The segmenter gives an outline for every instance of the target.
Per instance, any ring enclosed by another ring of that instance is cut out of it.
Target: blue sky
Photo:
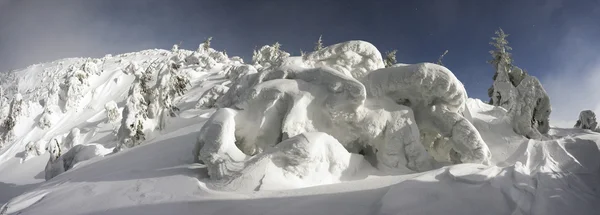
[[[488,44],[494,31],[501,26],[508,34],[516,65],[541,79],[550,95],[553,107],[553,119],[564,120],[574,119],[582,108],[600,111],[600,95],[595,95],[600,89],[600,78],[600,3],[596,0],[507,0],[503,1],[481,0],[437,0],[403,1],[383,0],[365,1],[345,0],[299,1],[283,0],[185,0],[175,1],[153,0],[113,0],[91,1],[61,0],[46,1],[38,0],[0,0],[0,71],[24,67],[31,64],[69,57],[88,56],[93,57],[152,48],[170,48],[172,44],[182,42],[182,48],[195,49],[207,36],[213,36],[213,48],[226,50],[231,55],[239,55],[248,61],[254,47],[279,41],[287,52],[298,54],[300,49],[311,50],[318,36],[322,34],[325,45],[356,39],[369,41],[382,51],[397,49],[397,61],[404,63],[435,61],[444,50],[450,50],[443,63],[465,84],[470,96],[487,100],[487,88],[491,85],[493,70],[486,62],[491,56],[487,53],[492,47]]]

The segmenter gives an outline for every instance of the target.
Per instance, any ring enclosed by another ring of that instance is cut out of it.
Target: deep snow
[[[479,133],[491,153],[490,166],[469,163],[447,166],[424,172],[392,175],[376,169],[360,155],[350,153],[332,136],[321,133],[308,133],[288,139],[275,148],[252,158],[247,166],[233,168],[239,175],[221,180],[215,179],[206,165],[197,163],[194,155],[200,129],[216,110],[200,108],[219,106],[217,99],[224,91],[221,86],[234,82],[252,85],[271,79],[263,76],[253,81],[251,75],[261,73],[237,60],[227,60],[219,54],[183,52],[194,65],[185,68],[191,75],[191,87],[187,93],[175,100],[180,112],[177,117],[168,118],[165,129],[148,132],[144,144],[112,154],[110,149],[118,145],[114,123],[106,119],[113,100],[122,110],[134,76],[121,72],[134,61],[143,68],[157,59],[166,59],[172,53],[165,50],[148,50],[98,59],[67,59],[31,66],[15,73],[21,80],[18,88],[27,104],[15,127],[15,140],[0,148],[0,206],[0,214],[71,214],[566,214],[596,214],[600,209],[600,133],[576,128],[551,128],[547,140],[530,140],[514,132],[510,117],[505,108],[490,106],[477,99],[467,99],[459,92],[458,99],[466,103],[462,115]],[[310,53],[303,59],[293,57],[281,63],[293,68],[280,78],[296,79],[293,74],[295,66],[327,66],[362,80],[368,72],[383,67],[380,54],[372,45],[349,42],[350,46],[336,45],[326,48],[320,53]],[[80,106],[65,111],[55,110],[49,119],[51,125],[45,129],[38,127],[38,118],[46,112],[42,100],[51,94],[53,81],[63,78],[72,64],[97,71],[87,79],[89,85],[80,89]],[[64,172],[45,182],[45,168],[52,153],[40,153],[52,142],[73,141],[72,128],[79,128],[77,143],[103,150],[91,150]],[[238,102],[244,95],[230,95],[232,104]],[[298,165],[282,165],[282,159]],[[320,93],[321,89],[311,89],[311,93]],[[307,173],[298,177],[297,172]],[[88,62],[94,62],[96,69]]]

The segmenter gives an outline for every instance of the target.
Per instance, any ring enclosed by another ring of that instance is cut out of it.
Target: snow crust
[[[447,68],[432,64],[397,64],[384,70],[378,49],[365,42],[353,41],[334,45],[301,57],[285,57],[278,66],[251,65],[210,48],[189,51],[178,48],[171,50],[149,50],[95,59],[76,58],[35,65],[15,72],[9,81],[0,81],[5,96],[1,96],[0,118],[16,115],[10,139],[0,151],[0,212],[8,214],[388,214],[596,214],[600,200],[600,134],[586,129],[545,127],[550,102],[536,79],[514,75],[507,80],[518,85],[514,90],[517,105],[509,109],[486,104],[479,100],[468,98],[463,86]],[[145,139],[134,146],[112,152],[121,143],[117,131],[123,121],[143,124]],[[180,75],[189,75],[189,88],[181,95],[167,84]],[[128,121],[126,116],[138,109],[140,98],[149,101],[147,118],[134,116]],[[214,108],[196,106],[201,98],[208,98]],[[22,101],[17,112],[9,110],[13,99]],[[69,105],[60,97],[70,93],[74,96]],[[64,88],[64,83],[84,83]],[[135,84],[137,98],[129,92]],[[144,88],[142,82],[153,76]],[[587,112],[581,119],[592,119]],[[173,65],[179,69],[167,72]],[[533,138],[538,131],[541,139]]]

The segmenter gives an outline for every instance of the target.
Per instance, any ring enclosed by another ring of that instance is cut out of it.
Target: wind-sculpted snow
[[[297,188],[335,183],[351,178],[359,169],[364,161],[362,155],[349,153],[336,139],[327,134],[319,132],[308,132],[293,137],[284,141],[256,156],[250,157],[246,156],[231,142],[215,147],[211,145],[219,142],[203,142],[204,146],[199,155],[201,159],[208,167],[211,178],[220,181],[215,186],[221,189],[240,191],[275,190]],[[211,127],[215,129],[223,128],[217,134],[231,135],[222,132],[234,132],[230,126]],[[218,114],[231,114],[225,109],[221,109]],[[229,141],[233,139],[222,136]],[[206,131],[217,131],[209,129]],[[206,133],[202,134],[211,135]]]
[[[101,157],[111,152],[111,150],[107,149],[103,146],[99,144],[86,144],[76,145],[69,149],[68,151],[64,152],[58,144],[57,142],[51,142],[49,147],[50,157],[45,169],[45,179],[49,180],[66,171],[74,167],[77,163],[97,157]]]
[[[305,63],[311,67],[318,67],[325,66],[330,67],[343,73],[348,74],[355,78],[360,80],[363,77],[369,72],[378,69],[383,68],[384,66],[381,54],[377,48],[370,43],[363,41],[349,41],[343,43],[335,44],[314,52],[308,54],[303,57]]]
[[[378,98],[388,98],[399,104],[411,107],[415,114],[416,122],[422,135],[432,135],[427,133],[439,134],[443,138],[449,138],[449,142],[455,147],[451,148],[458,153],[462,162],[487,163],[491,157],[487,146],[480,136],[478,132],[462,115],[467,97],[464,87],[460,81],[445,67],[429,63],[411,65],[398,65],[394,67],[382,69],[370,72],[365,78],[364,82],[369,95]],[[433,147],[433,142],[426,141],[422,144],[429,148]]]
[[[257,75],[253,74],[237,93],[238,100],[228,102],[237,110],[227,109],[221,110],[230,113],[229,117],[211,118],[203,127],[196,150],[198,156],[207,143],[228,149],[236,150],[235,154],[246,156],[258,156],[286,139],[308,132],[324,132],[335,138],[350,152],[365,154],[378,169],[393,172],[401,172],[422,171],[432,169],[436,164],[426,150],[445,148],[445,158],[441,162],[463,162],[488,163],[491,155],[487,146],[471,123],[462,116],[467,96],[463,86],[450,71],[443,67],[433,64],[420,64],[399,66],[372,71],[363,78],[363,82],[331,68],[323,67],[309,69],[291,66],[283,66],[275,69],[263,71]],[[230,160],[241,156],[219,156],[227,159],[214,162],[204,156],[204,161],[212,172],[222,177],[229,174],[231,168],[244,168],[246,160]],[[219,138],[202,136],[209,130],[223,127],[228,124],[233,130]],[[449,141],[440,143],[451,147],[435,146],[433,142],[421,143],[421,137],[426,134],[437,135]],[[223,143],[225,139],[233,141],[232,143]]]

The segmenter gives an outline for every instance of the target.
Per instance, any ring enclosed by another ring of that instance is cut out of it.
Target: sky
[[[397,60],[402,63],[434,62],[445,50],[449,50],[443,62],[464,84],[470,97],[488,100],[487,90],[492,83],[493,69],[486,61],[490,59],[490,40],[495,30],[501,27],[508,34],[515,64],[541,80],[549,94],[553,108],[552,118],[555,122],[576,120],[580,110],[589,109],[600,112],[600,27],[600,0],[416,0],[412,1],[374,0],[187,0],[170,1],[158,0],[108,0],[96,1],[74,0],[0,0],[0,71],[22,68],[32,64],[70,57],[101,57],[107,54],[116,54],[154,48],[170,49],[173,44],[180,43],[182,48],[193,50],[208,37],[213,36],[212,47],[218,50],[226,50],[230,56],[237,55],[249,61],[254,47],[280,42],[284,50],[296,55],[302,50],[311,50],[320,34],[325,45],[351,40],[364,40],[372,43],[382,52],[397,49]]]

